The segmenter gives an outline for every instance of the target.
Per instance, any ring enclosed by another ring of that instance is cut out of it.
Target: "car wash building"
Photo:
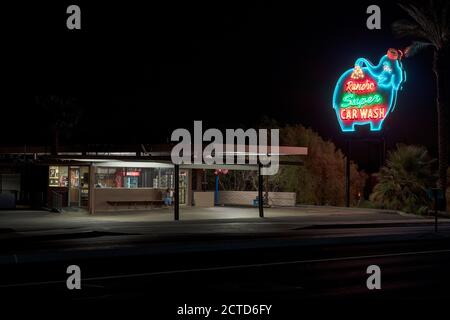
[[[41,206],[56,211],[81,209],[93,214],[100,212],[113,212],[118,213],[131,210],[149,210],[163,206],[165,197],[170,193],[172,200],[174,219],[180,219],[180,207],[187,206],[208,207],[218,205],[236,205],[251,206],[256,204],[260,209],[260,215],[263,215],[262,201],[258,203],[257,199],[263,199],[263,180],[260,164],[211,165],[199,164],[174,165],[170,158],[171,146],[147,146],[146,150],[132,151],[133,147],[110,151],[80,151],[66,150],[53,155],[42,149],[36,148],[16,153],[11,150],[8,154],[9,166],[4,160],[2,177],[8,177],[8,190],[2,189],[2,195],[8,194],[9,209],[15,201],[15,207],[31,204],[35,207]],[[231,191],[207,190],[204,185],[204,174],[206,170],[250,170],[258,173],[258,191]],[[276,194],[272,193],[270,197],[273,205],[295,205],[295,193]],[[307,147],[279,147],[279,155],[281,159],[293,156],[307,156]],[[281,160],[280,164],[301,165],[301,161],[287,161]],[[5,168],[16,172],[13,179],[6,173]]]

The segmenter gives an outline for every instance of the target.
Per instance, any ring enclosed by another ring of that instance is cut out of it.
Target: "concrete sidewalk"
[[[315,206],[301,206],[286,208],[265,208],[265,219],[258,218],[258,209],[250,207],[221,207],[207,208],[185,207],[181,209],[180,221],[173,221],[173,215],[172,208],[163,208],[144,211],[112,212],[99,213],[92,215],[78,211],[58,213],[43,211],[0,211],[0,238],[11,233],[25,233],[29,232],[54,233],[62,232],[119,230],[137,227],[141,228],[163,225],[181,230],[187,225],[198,224],[214,224],[221,223],[229,225],[239,223],[261,223],[290,224],[296,227],[318,225],[358,224],[377,223],[383,224],[390,223],[417,223],[432,222],[432,217],[428,218],[389,211],[359,208],[321,207]],[[450,219],[440,219],[441,222],[449,222]]]

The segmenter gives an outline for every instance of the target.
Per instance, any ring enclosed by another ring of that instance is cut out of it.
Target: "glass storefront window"
[[[83,207],[88,207],[89,191],[89,167],[81,167],[80,170],[80,177],[81,193],[81,197],[80,199],[82,208]]]
[[[68,167],[66,166],[50,166],[49,169],[49,186],[52,187],[68,187]]]
[[[96,188],[158,188],[162,189],[169,188],[173,188],[174,175],[174,170],[170,168],[116,168],[96,167],[95,178],[95,184]]]
[[[81,188],[86,189],[90,188],[89,187],[89,167],[84,166],[80,168],[80,180]]]
[[[70,178],[71,182],[70,186],[73,188],[78,188],[80,185],[80,172],[79,167],[71,167],[70,170]]]

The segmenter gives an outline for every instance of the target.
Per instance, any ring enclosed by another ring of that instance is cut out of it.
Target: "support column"
[[[261,169],[262,165],[260,163],[258,166],[258,201],[259,213],[259,217],[262,218],[264,217],[264,211],[263,206],[264,202],[263,195],[263,178],[261,174]]]
[[[193,177],[193,171],[194,170],[191,169],[187,170],[188,180],[187,178],[188,184],[186,192],[186,198],[187,198],[186,202],[187,206],[192,206],[193,190],[193,185],[192,181]]]
[[[175,164],[174,167],[174,220],[177,221],[179,220],[179,165]]]
[[[214,201],[214,205],[217,206],[218,204],[219,198],[218,200],[219,192],[219,175],[218,172],[215,178],[215,184]]]
[[[95,212],[95,173],[96,167],[91,164],[89,167],[89,192],[88,190],[89,198],[88,204],[89,206],[89,212],[90,214],[94,214]]]

